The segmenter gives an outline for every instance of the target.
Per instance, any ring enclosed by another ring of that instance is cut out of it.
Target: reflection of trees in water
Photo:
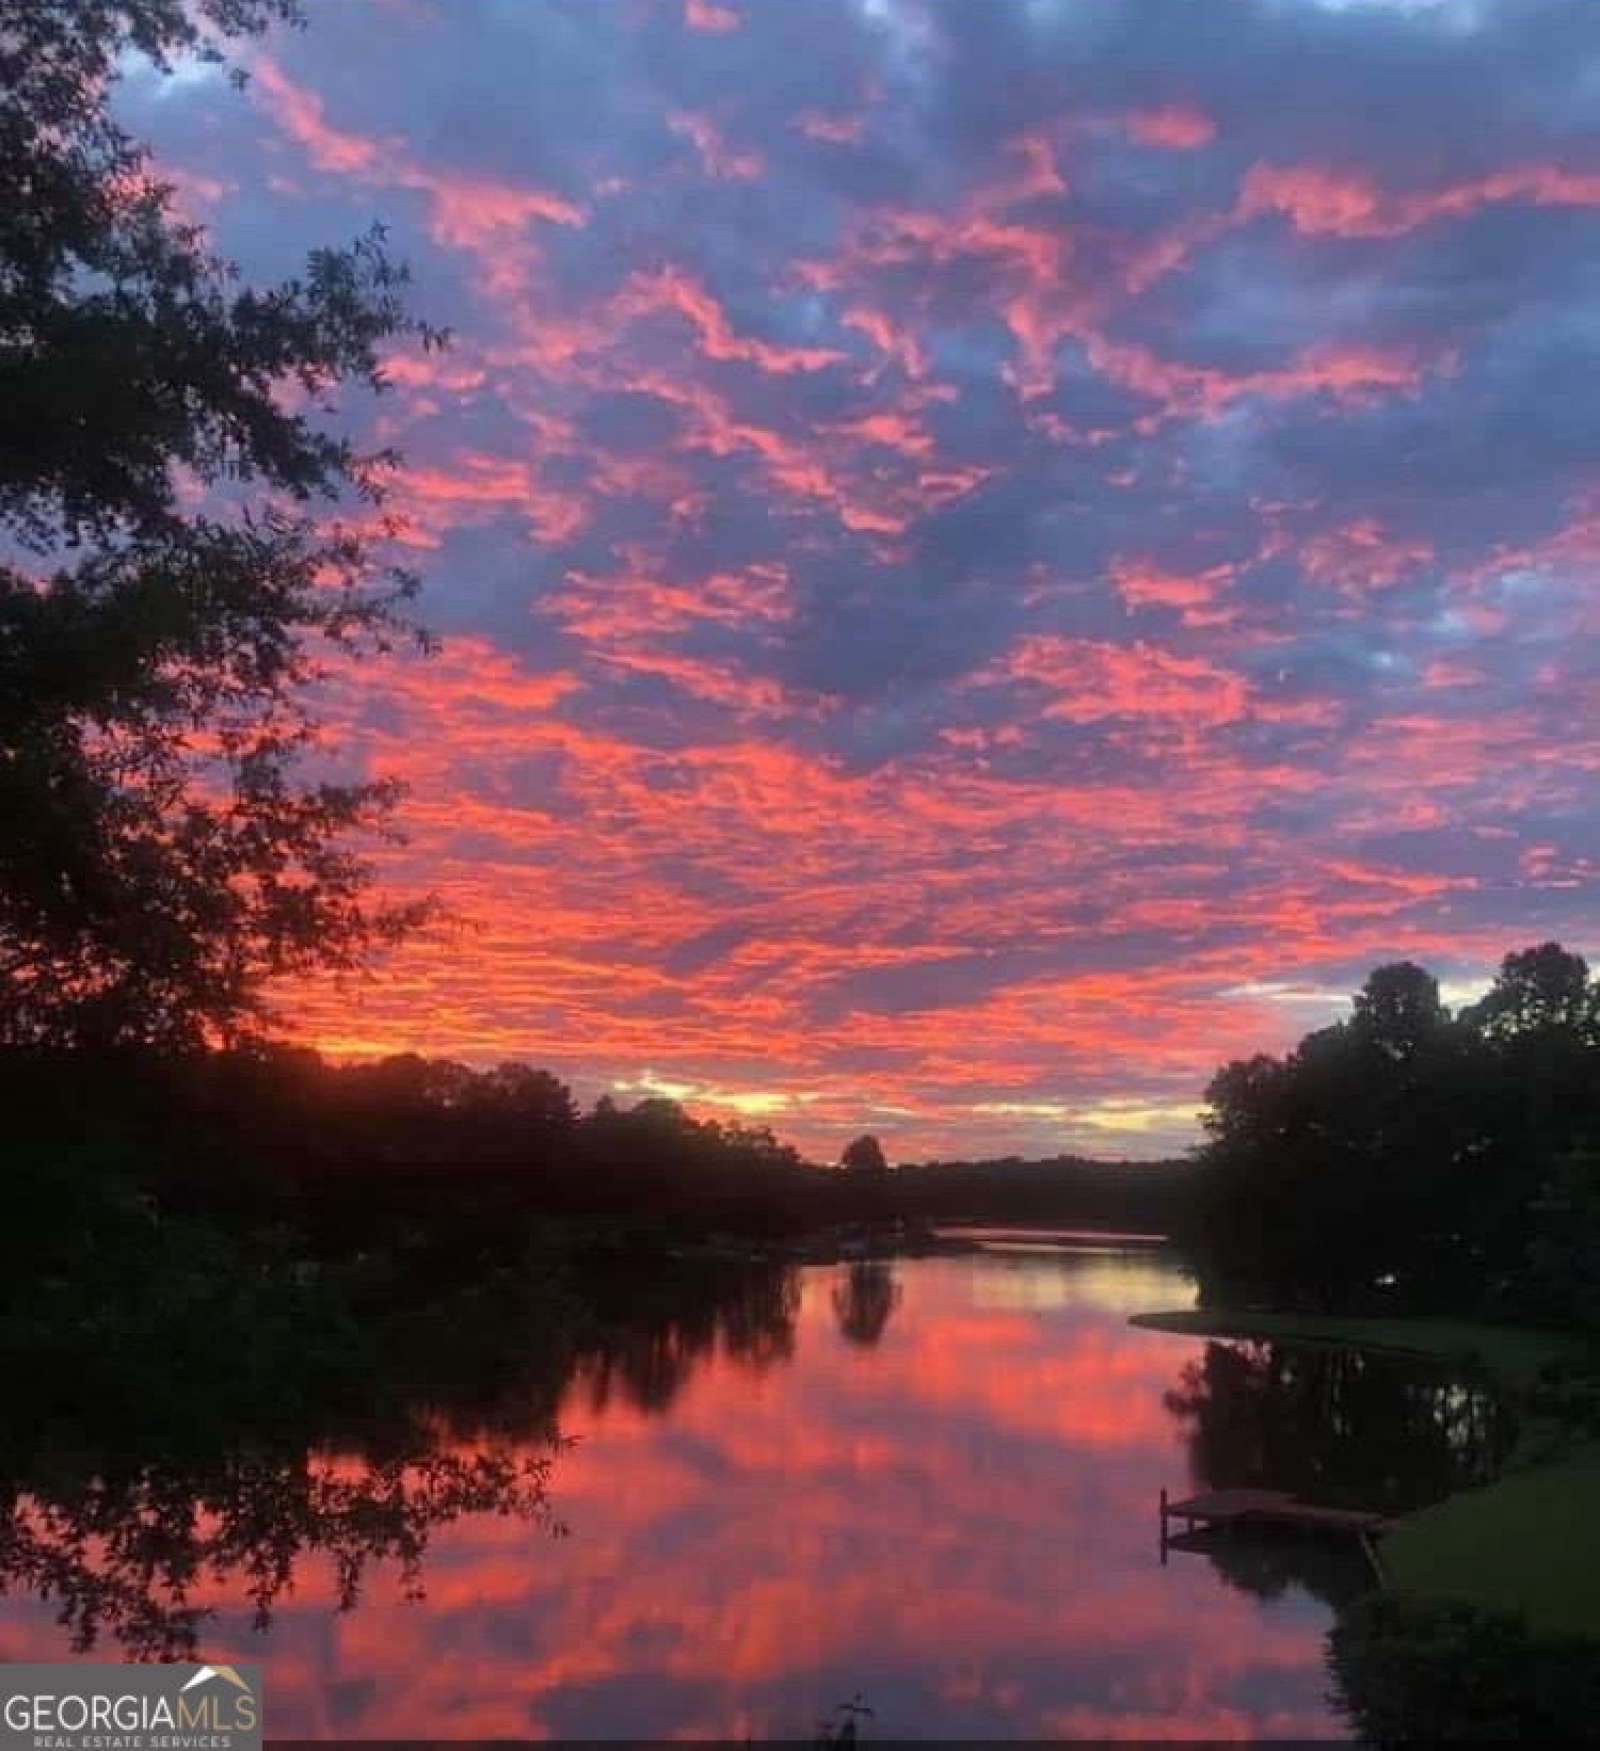
[[[840,1332],[846,1341],[864,1348],[874,1347],[880,1340],[889,1320],[901,1297],[901,1289],[894,1277],[890,1263],[885,1260],[865,1260],[852,1263],[833,1287],[831,1297]]]
[[[667,1410],[702,1363],[717,1354],[758,1373],[792,1358],[800,1294],[798,1269],[793,1264],[741,1262],[732,1265],[691,1267],[622,1285],[598,1285],[602,1316],[597,1334],[582,1346],[573,1370],[573,1385],[590,1412],[601,1413],[617,1398],[648,1414]]]
[[[222,1292],[229,1278],[199,1271],[163,1304],[158,1283],[143,1286],[136,1298],[88,1307],[101,1318],[86,1348],[70,1325],[59,1326],[61,1368],[30,1367],[27,1340],[42,1341],[36,1328],[0,1331],[0,1394],[9,1412],[0,1432],[0,1588],[50,1601],[75,1653],[110,1641],[132,1658],[192,1658],[214,1606],[249,1604],[263,1630],[303,1557],[318,1553],[332,1564],[340,1608],[354,1606],[372,1564],[394,1564],[407,1594],[417,1594],[432,1533],[464,1515],[494,1511],[554,1530],[547,1491],[558,1441],[553,1414],[565,1347],[552,1305],[502,1282],[455,1293],[429,1306],[399,1296],[369,1309],[363,1331],[327,1334],[343,1303],[305,1299],[281,1280],[252,1285],[235,1305]],[[160,1341],[139,1343],[140,1318],[152,1321]]]
[[[369,1564],[396,1562],[407,1597],[421,1597],[423,1560],[433,1531],[471,1513],[511,1514],[554,1529],[546,1494],[552,1455],[502,1446],[462,1454],[434,1449],[376,1458],[306,1454],[270,1458],[237,1453],[150,1464],[114,1480],[96,1476],[74,1486],[7,1491],[0,1525],[0,1577],[5,1587],[50,1600],[76,1654],[89,1653],[109,1635],[128,1658],[193,1659],[211,1608],[195,1602],[196,1593],[233,1582],[253,1607],[256,1628],[265,1630],[303,1555],[320,1552],[334,1564],[340,1610],[355,1606]]]
[[[1197,1490],[1249,1487],[1287,1490],[1317,1502],[1401,1511],[1494,1476],[1506,1457],[1515,1433],[1511,1416],[1491,1390],[1411,1360],[1355,1351],[1212,1342],[1165,1398],[1166,1407],[1185,1428],[1191,1478]],[[1286,1534],[1268,1539],[1205,1534],[1194,1540],[1229,1584],[1263,1598],[1274,1598],[1294,1582],[1336,1606],[1348,1602],[1371,1586],[1364,1560],[1353,1543]]]
[[[1357,1351],[1211,1342],[1199,1362],[1190,1364],[1164,1403],[1186,1429],[1191,1475],[1200,1489],[1253,1486],[1289,1490],[1320,1502],[1401,1509],[1419,1505],[1495,1475],[1516,1433],[1508,1410],[1488,1387],[1407,1359]]]
[[[1257,1536],[1249,1533],[1218,1530],[1183,1535],[1170,1541],[1175,1550],[1203,1554],[1226,1585],[1262,1600],[1272,1601],[1294,1586],[1338,1609],[1371,1590],[1374,1578],[1368,1562],[1354,1539],[1286,1531]]]
[[[214,1389],[247,1346],[237,1322],[185,1323],[207,1386],[199,1395],[176,1384],[163,1349],[118,1351],[123,1390],[115,1409],[0,1358],[0,1390],[9,1412],[0,1436],[0,1589],[48,1599],[77,1654],[111,1641],[129,1658],[191,1658],[205,1633],[212,1601],[250,1605],[262,1629],[305,1556],[320,1555],[332,1563],[340,1609],[354,1607],[373,1565],[393,1566],[407,1595],[419,1597],[432,1533],[466,1515],[494,1513],[557,1532],[549,1494],[559,1441],[554,1410],[563,1387],[577,1382],[598,1408],[615,1392],[643,1410],[665,1410],[701,1360],[715,1353],[759,1371],[791,1356],[800,1289],[794,1266],[739,1263],[648,1271],[594,1285],[599,1336],[576,1342],[536,1309],[524,1324],[515,1297],[477,1305],[459,1297],[394,1330],[361,1372],[323,1383],[304,1359],[311,1345],[283,1342],[241,1385],[236,1402]]]

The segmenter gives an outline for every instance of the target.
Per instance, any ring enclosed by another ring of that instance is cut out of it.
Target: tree
[[[1284,1095],[1287,1066],[1281,1061],[1262,1053],[1247,1060],[1234,1060],[1218,1071],[1206,1089],[1202,1124],[1209,1137],[1217,1144],[1267,1144],[1282,1136]]]
[[[1528,1224],[1530,1202],[1548,1182],[1565,1183],[1567,1154],[1600,1143],[1600,1078],[1595,1074],[1600,1043],[1596,993],[1584,959],[1551,940],[1504,956],[1490,992],[1462,1018],[1483,1045],[1485,1093],[1495,1102],[1497,1127],[1509,1142],[1508,1153],[1517,1170],[1507,1181],[1508,1201],[1514,1196],[1522,1219],[1504,1226],[1505,1235],[1526,1243],[1536,1227],[1559,1245],[1558,1224],[1548,1215]]]
[[[1519,1310],[1552,1323],[1576,1327],[1591,1333],[1600,1333],[1600,1155],[1586,1149],[1559,1158],[1533,1207],[1533,1230],[1528,1249],[1527,1269],[1519,1285]]]
[[[1351,1027],[1358,1038],[1384,1056],[1398,1063],[1414,1059],[1450,1020],[1440,999],[1437,979],[1413,962],[1398,962],[1375,968],[1354,1000]]]
[[[1491,991],[1463,1017],[1488,1039],[1503,1042],[1532,1035],[1565,1032],[1586,1043],[1593,1040],[1597,1023],[1597,994],[1589,980],[1589,968],[1582,956],[1566,951],[1559,942],[1551,941],[1504,956]]]
[[[218,59],[230,40],[297,17],[295,0],[32,0],[0,21],[0,535],[10,548],[0,568],[0,1044],[187,1043],[238,1036],[261,1011],[263,981],[274,974],[354,966],[423,918],[426,908],[374,906],[352,836],[383,829],[399,793],[391,783],[309,781],[302,762],[320,746],[305,687],[331,665],[421,638],[407,617],[415,579],[376,562],[371,533],[393,533],[376,502],[393,455],[363,455],[325,426],[341,383],[382,388],[381,347],[399,337],[444,340],[404,311],[404,277],[375,231],[350,249],[316,251],[301,278],[260,289],[240,286],[197,229],[179,221],[145,151],[112,118],[112,95],[129,56],[142,54],[167,73],[179,55]],[[200,511],[180,491],[186,478],[204,489]]]
[[[1448,1017],[1431,974],[1410,962],[1376,968],[1356,995],[1350,1020],[1309,1033],[1284,1060],[1260,1057],[1227,1065],[1211,1082],[1195,1216],[1202,1292],[1208,1300],[1258,1296],[1325,1307],[1424,1302],[1483,1291],[1495,1269],[1516,1261],[1522,1242],[1506,1221],[1500,1173],[1483,1171],[1492,1133],[1492,1079],[1485,1076],[1482,1044]]]
[[[1235,1061],[1210,1083],[1192,1224],[1203,1301],[1261,1299],[1351,1309],[1370,1306],[1541,1312],[1539,1317],[1595,1318],[1595,1304],[1582,1290],[1595,1261],[1597,1200],[1591,1166],[1600,1128],[1593,989],[1583,960],[1550,943],[1507,956],[1485,1001],[1453,1022],[1431,974],[1409,962],[1379,967],[1367,979],[1349,1020],[1310,1034],[1286,1057]]]
[[[565,1136],[575,1128],[579,1114],[570,1089],[550,1072],[513,1061],[506,1061],[478,1076],[469,1097],[484,1114],[504,1122],[508,1121],[525,1130]]]
[[[845,1149],[841,1158],[841,1167],[852,1174],[875,1175],[888,1172],[888,1164],[878,1138],[871,1134],[863,1134],[852,1141]]]

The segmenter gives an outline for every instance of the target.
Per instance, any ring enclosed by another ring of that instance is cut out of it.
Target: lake
[[[554,1457],[547,1483],[561,1537],[488,1487],[445,1503],[438,1481],[337,1453],[318,1456],[317,1512],[341,1521],[336,1535],[308,1537],[301,1478],[291,1508],[251,1506],[251,1532],[213,1546],[219,1574],[193,1584],[204,1656],[264,1662],[267,1728],[272,1737],[803,1737],[855,1695],[874,1711],[861,1730],[871,1737],[1340,1737],[1322,1643],[1338,1604],[1369,1584],[1358,1551],[1314,1542],[1237,1540],[1209,1551],[1160,1551],[1158,1493],[1250,1481],[1315,1490],[1328,1500],[1421,1501],[1493,1466],[1510,1436],[1505,1416],[1483,1390],[1393,1362],[1230,1346],[1129,1328],[1130,1312],[1190,1304],[1193,1290],[1169,1255],[1152,1248],[991,1231],[974,1255],[773,1268],[691,1318],[655,1289],[622,1333],[582,1361],[566,1386],[559,1423],[575,1443]],[[13,1537],[0,1616],[0,1658],[70,1658],[69,1636],[39,1592],[48,1582],[49,1503],[36,1504],[29,1558]],[[101,1520],[81,1560],[102,1594],[95,1657],[118,1657],[145,1602],[137,1527]],[[344,1583],[325,1548],[346,1549],[376,1497],[398,1488],[427,1498],[412,1537]],[[441,1461],[461,1467],[482,1456],[441,1425]],[[270,1601],[270,1628],[252,1627],[254,1596]],[[495,1457],[542,1461],[543,1445]]]

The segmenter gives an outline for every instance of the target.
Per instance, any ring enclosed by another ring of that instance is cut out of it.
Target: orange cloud
[[[1223,623],[1232,617],[1228,610],[1218,610],[1214,605],[1234,573],[1231,565],[1214,566],[1201,573],[1184,574],[1167,571],[1148,561],[1118,557],[1111,569],[1111,583],[1130,610],[1155,607],[1179,609],[1185,624],[1198,626]]]
[[[558,542],[569,538],[585,525],[590,511],[583,497],[567,489],[548,485],[531,465],[484,453],[463,452],[450,467],[417,465],[407,469],[398,497],[402,505],[421,500],[423,508],[440,503],[459,515],[463,507],[505,508],[517,511],[542,539]]]
[[[1201,659],[1184,658],[1140,641],[1127,647],[1100,642],[1032,634],[1018,643],[999,667],[1005,678],[1040,684],[1051,696],[1043,707],[1043,716],[1085,723],[1112,716],[1177,719],[1197,728],[1216,727],[1242,718],[1249,706],[1249,690],[1241,679]]]
[[[903,1153],[1079,1146],[1158,1153],[1188,1141],[1195,1092],[1229,1051],[1286,1044],[1303,1016],[1241,991],[1286,976],[1320,989],[1366,955],[1500,956],[1488,885],[1457,891],[1456,845],[1571,812],[1597,761],[1583,737],[1550,735],[1551,700],[1585,696],[1576,654],[1600,618],[1582,587],[1600,549],[1600,512],[1572,478],[1559,517],[1459,554],[1478,512],[1444,540],[1420,469],[1374,488],[1277,483],[1276,434],[1427,396],[1481,356],[1482,335],[1359,325],[1364,296],[1327,328],[1306,300],[1268,364],[1220,368],[1189,344],[1181,268],[1241,227],[1310,274],[1324,256],[1297,239],[1392,239],[1502,202],[1593,208],[1595,176],[1539,163],[1388,188],[1368,172],[1283,158],[1251,166],[1217,211],[1172,205],[1211,163],[1126,158],[1119,141],[1195,154],[1218,138],[1213,117],[1191,103],[1048,119],[919,178],[892,179],[854,152],[880,100],[867,81],[780,100],[758,136],[698,89],[645,82],[639,110],[685,142],[652,162],[623,162],[611,141],[552,144],[560,185],[435,163],[421,136],[353,126],[269,59],[255,81],[285,169],[387,195],[428,233],[405,250],[472,315],[452,350],[387,363],[394,390],[363,435],[411,457],[393,495],[406,527],[363,526],[426,568],[447,629],[484,612],[521,657],[465,632],[417,673],[339,679],[338,747],[353,765],[408,777],[410,844],[377,853],[393,892],[441,891],[471,931],[407,949],[356,991],[286,991],[299,1027],[339,1051],[423,1050],[550,1061],[584,1087],[669,1080],[701,1111],[770,1110],[781,1132],[826,1155],[871,1119]],[[751,184],[794,159],[829,191],[803,226],[764,228],[771,190]],[[1111,155],[1160,185],[1161,201],[1109,209],[1094,197],[1107,136]],[[647,203],[681,198],[688,177],[712,225],[663,249]],[[1398,661],[1351,684],[1320,642],[1350,643],[1354,621]],[[732,32],[742,11],[689,0],[688,29]],[[734,274],[714,249],[724,215],[751,249]],[[1362,285],[1382,293],[1385,250],[1360,251]],[[683,41],[693,60],[760,43]],[[1539,880],[1572,880],[1566,851]]]

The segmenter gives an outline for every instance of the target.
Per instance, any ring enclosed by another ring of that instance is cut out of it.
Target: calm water
[[[875,1711],[865,1736],[1338,1736],[1322,1645],[1337,1602],[1365,1584],[1351,1553],[1293,1544],[1159,1555],[1157,1494],[1215,1482],[1282,1481],[1328,1495],[1420,1497],[1486,1462],[1506,1431],[1482,1395],[1336,1357],[1292,1358],[1131,1329],[1127,1314],[1192,1298],[1175,1265],[1151,1251],[1019,1247],[1015,1235],[977,1256],[805,1268],[691,1327],[655,1314],[571,1381],[560,1421],[578,1443],[555,1460],[549,1490],[566,1537],[489,1506],[433,1528],[424,1553],[370,1565],[344,1612],[333,1562],[296,1549],[291,1514],[276,1541],[294,1584],[275,1599],[268,1631],[252,1629],[247,1571],[261,1553],[248,1545],[194,1596],[215,1609],[199,1639],[206,1656],[265,1661],[268,1732],[280,1737],[807,1736],[834,1706],[859,1692]],[[0,1658],[68,1658],[53,1608],[17,1579],[0,1608]],[[324,1489],[351,1488],[349,1514],[360,1514],[363,1461],[324,1459]],[[95,1654],[114,1658],[117,1637],[103,1634]]]

